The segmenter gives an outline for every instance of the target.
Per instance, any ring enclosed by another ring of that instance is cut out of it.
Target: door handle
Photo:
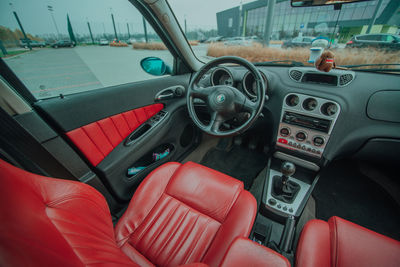
[[[185,93],[185,89],[183,86],[179,85],[175,86],[172,86],[164,89],[157,93],[155,97],[155,101],[159,101],[176,98],[181,97],[183,97]]]

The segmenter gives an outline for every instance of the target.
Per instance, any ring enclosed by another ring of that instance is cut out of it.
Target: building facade
[[[378,4],[378,0],[353,3],[343,5],[341,10],[334,10],[334,6],[321,6],[302,8],[293,8],[290,4],[290,0],[274,0],[276,1],[272,23],[272,39],[287,39],[297,36],[300,32],[304,35],[315,36],[322,34],[330,34],[334,32],[339,32],[339,41],[347,41],[352,35],[365,33],[368,27],[370,21]],[[268,0],[260,0],[222,11],[217,14],[218,35],[229,37],[238,36],[256,36],[263,38],[265,30],[265,25],[268,6]],[[400,0],[383,0],[382,4],[377,14],[377,18],[375,24],[371,29],[371,33],[398,33],[400,22]],[[337,20],[337,29],[334,28]]]

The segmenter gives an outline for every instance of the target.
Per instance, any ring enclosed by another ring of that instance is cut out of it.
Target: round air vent
[[[339,85],[341,86],[345,86],[349,84],[353,79],[354,78],[352,74],[344,74],[340,76],[339,81]]]
[[[298,70],[291,70],[289,73],[290,77],[294,80],[296,81],[300,81],[300,80],[302,76],[302,72]]]

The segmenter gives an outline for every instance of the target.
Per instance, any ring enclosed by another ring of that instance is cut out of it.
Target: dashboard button
[[[288,142],[286,139],[280,138],[279,137],[278,142],[283,144],[287,144]]]
[[[280,131],[280,135],[284,137],[286,137],[290,135],[290,130],[287,128],[281,128]]]
[[[304,141],[306,138],[306,134],[303,132],[301,131],[296,134],[296,139],[299,141]]]
[[[322,146],[324,143],[325,142],[323,138],[319,136],[317,136],[313,138],[313,144],[316,146]]]
[[[272,206],[276,205],[277,201],[275,199],[271,198],[268,200],[268,203]]]

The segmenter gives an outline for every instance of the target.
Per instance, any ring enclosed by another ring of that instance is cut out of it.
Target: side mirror
[[[162,59],[155,57],[147,57],[143,59],[142,59],[140,63],[140,65],[145,72],[155,76],[160,76],[168,74],[171,74],[171,69]]]

